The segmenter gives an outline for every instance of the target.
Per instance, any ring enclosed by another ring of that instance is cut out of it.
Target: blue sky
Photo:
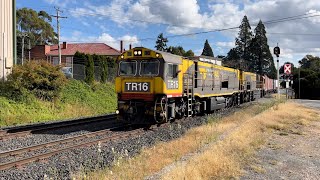
[[[51,14],[56,14],[54,7],[58,7],[63,11],[62,16],[67,16],[67,19],[61,19],[61,40],[69,43],[84,42],[103,42],[116,48],[119,49],[120,40],[124,40],[127,49],[130,42],[134,46],[144,46],[153,49],[155,45],[156,38],[161,33],[170,40],[168,45],[175,46],[181,45],[186,50],[192,49],[197,55],[201,54],[205,40],[207,39],[213,49],[215,55],[226,55],[229,50],[234,46],[234,41],[238,33],[237,29],[186,36],[172,37],[171,36],[198,32],[202,32],[233,27],[238,27],[244,15],[247,15],[253,31],[257,22],[261,19],[264,22],[272,20],[307,14],[314,16],[309,18],[297,19],[276,23],[266,24],[267,36],[271,50],[278,42],[281,49],[280,64],[289,61],[295,64],[308,53],[316,56],[320,56],[320,35],[317,34],[320,27],[320,4],[312,0],[200,0],[106,0],[92,0],[88,1],[72,0],[17,0],[17,8],[27,7],[38,11],[44,10]],[[56,27],[55,18],[52,23]]]

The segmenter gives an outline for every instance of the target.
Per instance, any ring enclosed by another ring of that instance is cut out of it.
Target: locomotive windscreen
[[[123,61],[119,63],[119,75],[122,76],[134,76],[136,75],[137,67],[137,63],[136,61],[126,62]]]
[[[143,76],[157,76],[159,73],[159,64],[160,64],[158,60],[154,61],[142,61],[141,64],[140,75]]]

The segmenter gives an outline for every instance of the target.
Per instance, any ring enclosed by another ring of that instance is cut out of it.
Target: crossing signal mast
[[[276,47],[274,47],[274,53],[277,57],[277,90],[278,98],[280,98],[279,83],[280,85],[279,80],[279,62],[280,48],[278,46],[278,42]]]

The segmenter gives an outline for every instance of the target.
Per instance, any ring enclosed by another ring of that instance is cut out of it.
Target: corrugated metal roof
[[[82,53],[90,54],[103,55],[120,55],[120,51],[113,48],[103,43],[77,43],[73,44],[67,44],[67,48],[65,49],[63,48],[63,44],[60,45],[61,51],[61,55],[73,55],[78,51]],[[50,48],[50,52],[45,55],[54,56],[58,56],[58,45],[51,45]]]

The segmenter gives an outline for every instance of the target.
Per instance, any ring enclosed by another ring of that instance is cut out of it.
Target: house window
[[[52,60],[52,64],[55,65],[59,65],[59,57],[53,57]]]
[[[68,67],[72,67],[72,62],[73,64],[72,60],[73,62],[73,57],[66,57],[66,62],[65,66]]]

